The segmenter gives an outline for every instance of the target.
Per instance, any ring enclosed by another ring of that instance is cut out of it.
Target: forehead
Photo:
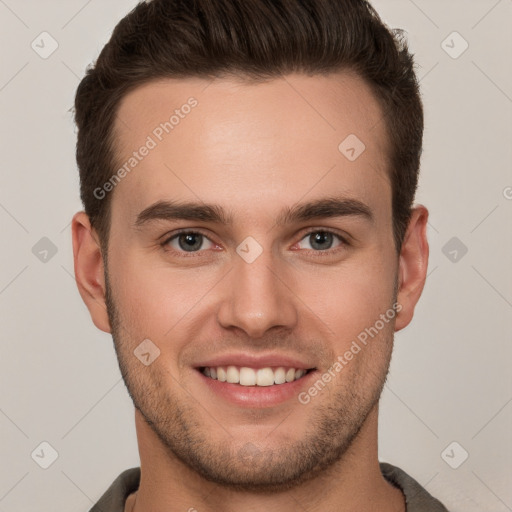
[[[388,144],[380,106],[369,87],[356,75],[346,72],[325,76],[310,76],[294,74],[260,83],[249,82],[238,79],[163,79],[140,86],[125,96],[120,104],[115,124],[116,170],[123,167],[126,171],[113,192],[113,211],[117,209],[124,215],[133,215],[153,202],[170,198],[230,204],[230,209],[245,212],[247,204],[260,204],[268,210],[275,202],[293,204],[306,195],[312,197],[334,192],[357,195],[363,199],[377,190],[391,190],[387,176]]]

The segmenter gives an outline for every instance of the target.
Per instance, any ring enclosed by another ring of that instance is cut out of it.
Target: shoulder
[[[387,463],[380,463],[381,472],[386,480],[396,487],[400,488],[405,495],[407,507],[407,512],[449,512],[446,508],[440,501],[435,498],[423,487],[403,470],[397,467]]]
[[[127,497],[138,489],[140,481],[140,467],[135,467],[124,471],[118,476],[107,490],[89,512],[103,512],[107,510],[110,512],[124,512],[124,507]]]

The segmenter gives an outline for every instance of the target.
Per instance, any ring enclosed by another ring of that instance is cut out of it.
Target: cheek
[[[298,294],[315,315],[329,326],[336,350],[341,350],[367,328],[371,327],[392,306],[395,276],[392,267],[376,258],[369,258],[369,261],[335,269],[331,273],[317,274],[314,278],[303,276],[301,288]]]
[[[116,301],[122,321],[130,326],[130,330],[138,337],[153,337],[157,340],[163,340],[176,325],[184,320],[197,314],[197,308],[207,291],[213,289],[219,278],[218,273],[211,270],[205,271],[196,269],[180,270],[170,268],[164,264],[150,265],[144,259],[124,257],[115,268],[115,285],[113,285]]]

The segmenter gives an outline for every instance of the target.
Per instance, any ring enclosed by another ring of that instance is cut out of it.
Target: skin
[[[377,462],[378,401],[388,370],[395,333],[410,322],[425,281],[428,259],[426,232],[428,212],[422,205],[414,208],[402,248],[398,253],[393,241],[391,187],[388,176],[388,142],[379,104],[366,84],[355,75],[346,72],[325,76],[293,75],[254,85],[234,78],[161,80],[137,88],[122,99],[115,128],[119,166],[141,145],[157,126],[192,96],[200,103],[111,192],[112,205],[111,232],[108,247],[108,268],[96,234],[84,212],[76,213],[72,222],[76,281],[96,327],[113,335],[121,369],[134,404],[142,474],[140,488],[126,503],[126,512],[195,510],[202,511],[279,511],[361,510],[405,511],[404,495],[383,478]],[[397,301],[401,311],[305,406],[294,398],[274,407],[251,408],[236,406],[208,390],[194,366],[202,359],[229,352],[274,353],[298,356],[324,374],[363,330],[374,324]],[[137,214],[160,199],[217,204],[232,215],[232,225],[193,220],[159,220],[136,227]],[[281,224],[275,223],[284,207],[334,196],[359,200],[372,211],[372,221],[359,214]],[[182,250],[178,240],[162,243],[181,228],[200,230],[206,237],[199,251],[192,253]],[[350,133],[363,141],[367,149],[352,163],[337,148]],[[132,353],[148,337],[160,349],[160,357],[145,367]],[[249,264],[235,250],[248,235],[260,244],[263,253]],[[309,233],[330,230],[344,237],[314,247]]]

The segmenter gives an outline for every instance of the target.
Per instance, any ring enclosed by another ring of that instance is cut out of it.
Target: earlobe
[[[413,208],[411,216],[401,249],[399,258],[398,279],[398,290],[397,301],[400,305],[401,309],[397,317],[395,327],[395,331],[401,330],[409,324],[412,319],[414,313],[414,309],[421,295],[425,282],[428,264],[429,248],[426,234],[428,218],[428,210],[423,206],[420,205]]]
[[[92,228],[88,217],[85,212],[77,212],[72,219],[72,233],[75,277],[79,292],[89,311],[94,324],[101,330],[107,333],[111,332],[106,306],[105,297],[104,265],[101,250],[96,234]]]

